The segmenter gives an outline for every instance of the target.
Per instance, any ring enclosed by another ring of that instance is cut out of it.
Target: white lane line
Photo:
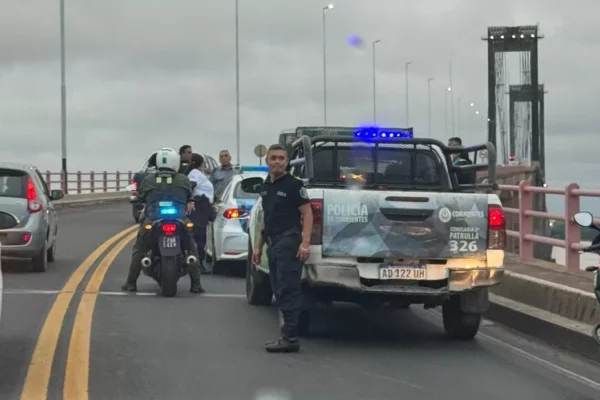
[[[555,364],[519,348],[501,340],[480,332],[476,336],[501,347],[503,347],[523,357],[556,373],[592,388],[600,391],[600,383],[584,376],[556,365]],[[442,313],[436,310],[428,310],[432,314],[436,316],[438,320],[442,318]]]

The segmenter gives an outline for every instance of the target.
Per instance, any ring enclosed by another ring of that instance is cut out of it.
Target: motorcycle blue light
[[[160,214],[163,215],[177,215],[177,209],[174,207],[161,207],[160,210]]]

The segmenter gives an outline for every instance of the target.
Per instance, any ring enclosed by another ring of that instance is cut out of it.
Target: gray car
[[[62,190],[49,190],[39,170],[34,166],[26,164],[0,162],[0,241],[2,249],[2,258],[18,258],[31,259],[33,271],[42,272],[47,270],[48,261],[55,261],[56,239],[58,227],[58,219],[52,202],[64,197]]]

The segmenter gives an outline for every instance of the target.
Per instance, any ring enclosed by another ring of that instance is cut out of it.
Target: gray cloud
[[[378,123],[400,126],[405,125],[404,63],[410,60],[410,122],[421,136],[427,134],[427,78],[432,77],[432,124],[434,136],[444,139],[453,132],[445,128],[444,107],[449,65],[452,58],[455,99],[462,98],[460,133],[469,142],[485,140],[487,103],[486,44],[481,39],[489,25],[539,24],[546,37],[540,44],[540,78],[547,86],[546,132],[549,182],[561,185],[577,179],[584,187],[598,186],[590,174],[582,174],[594,165],[598,142],[594,140],[600,121],[593,98],[600,85],[596,72],[600,43],[592,33],[600,5],[590,0],[579,0],[576,5],[557,0],[507,1],[449,1],[343,0],[327,14],[328,96],[329,124],[354,125],[372,120],[371,41],[383,40],[377,47]],[[100,2],[67,2],[68,112],[68,150],[71,169],[135,169],[153,148],[190,143],[198,150],[214,154],[223,147],[235,152],[234,1],[104,0]],[[252,146],[274,142],[280,130],[308,124],[322,124],[322,0],[245,0],[240,2],[240,34],[242,162],[253,163]],[[0,158],[7,159],[33,155],[40,168],[58,170],[60,164],[60,92],[58,8],[56,2],[6,0],[0,6]],[[508,57],[510,82],[518,83],[517,61],[513,55]],[[365,41],[362,50],[349,47],[346,39],[354,33]]]

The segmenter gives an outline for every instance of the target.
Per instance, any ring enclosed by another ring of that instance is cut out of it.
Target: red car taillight
[[[27,183],[27,191],[28,211],[31,213],[39,212],[43,209],[42,205],[37,195],[36,189],[33,180],[28,176]]]
[[[497,205],[490,205],[488,208],[488,250],[504,250],[506,245],[506,224],[504,212],[502,207]]]
[[[323,222],[323,201],[320,199],[316,199],[314,200],[310,200],[310,204],[313,216],[313,224],[311,236],[311,245],[318,245],[322,244]]]

